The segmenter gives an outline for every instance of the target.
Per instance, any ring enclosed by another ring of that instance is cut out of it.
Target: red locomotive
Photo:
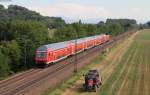
[[[102,35],[93,36],[89,37],[82,38],[74,40],[67,41],[63,42],[56,43],[45,45],[44,45],[40,47],[36,50],[36,54],[35,58],[36,64],[39,64],[44,65],[56,62],[66,58],[71,55],[75,54],[90,48],[104,43],[110,40],[110,39],[109,35],[102,34]]]

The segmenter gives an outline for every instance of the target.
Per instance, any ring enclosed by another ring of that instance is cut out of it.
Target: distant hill
[[[41,14],[34,11],[32,11],[26,8],[16,5],[10,5],[9,4],[8,9],[4,8],[4,6],[2,5],[0,5],[0,15],[1,13],[0,19],[0,23],[4,21],[5,22],[11,20],[17,20],[15,19],[20,20],[33,20],[43,22],[45,24],[46,24],[47,27],[50,28],[50,29],[59,27],[66,24],[64,20],[62,18],[58,17],[51,17],[39,15]]]

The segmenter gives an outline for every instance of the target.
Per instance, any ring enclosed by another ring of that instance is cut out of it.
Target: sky
[[[47,16],[61,17],[67,21],[65,22],[72,22],[81,20],[87,23],[96,23],[100,21],[104,21],[108,18],[113,18],[117,19],[122,18],[136,19],[138,23],[144,23],[150,20],[150,8],[149,3],[150,5],[150,0],[0,0],[0,4],[7,6],[11,4],[15,5],[19,5],[38,12],[42,15]]]

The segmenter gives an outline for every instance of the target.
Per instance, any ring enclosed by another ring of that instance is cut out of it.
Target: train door
[[[48,53],[48,61],[51,62],[54,60],[53,52],[52,51]]]
[[[67,54],[68,56],[72,54],[72,45],[69,45],[67,48]]]

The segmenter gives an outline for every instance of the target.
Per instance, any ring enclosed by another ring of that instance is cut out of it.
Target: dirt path
[[[117,66],[118,66],[123,56],[126,52],[128,48],[132,42],[134,37],[135,37],[136,33],[133,35],[128,39],[119,44],[118,46],[112,49],[102,61],[102,62],[95,67],[93,68],[100,70],[104,80],[103,79],[103,84],[105,84],[105,83],[109,78],[112,74],[116,67]],[[66,89],[65,92],[64,92],[60,95],[96,95],[96,93],[86,93],[81,91],[82,88],[80,87],[82,87],[83,77],[81,77],[80,80],[77,81],[73,86],[73,87]]]

